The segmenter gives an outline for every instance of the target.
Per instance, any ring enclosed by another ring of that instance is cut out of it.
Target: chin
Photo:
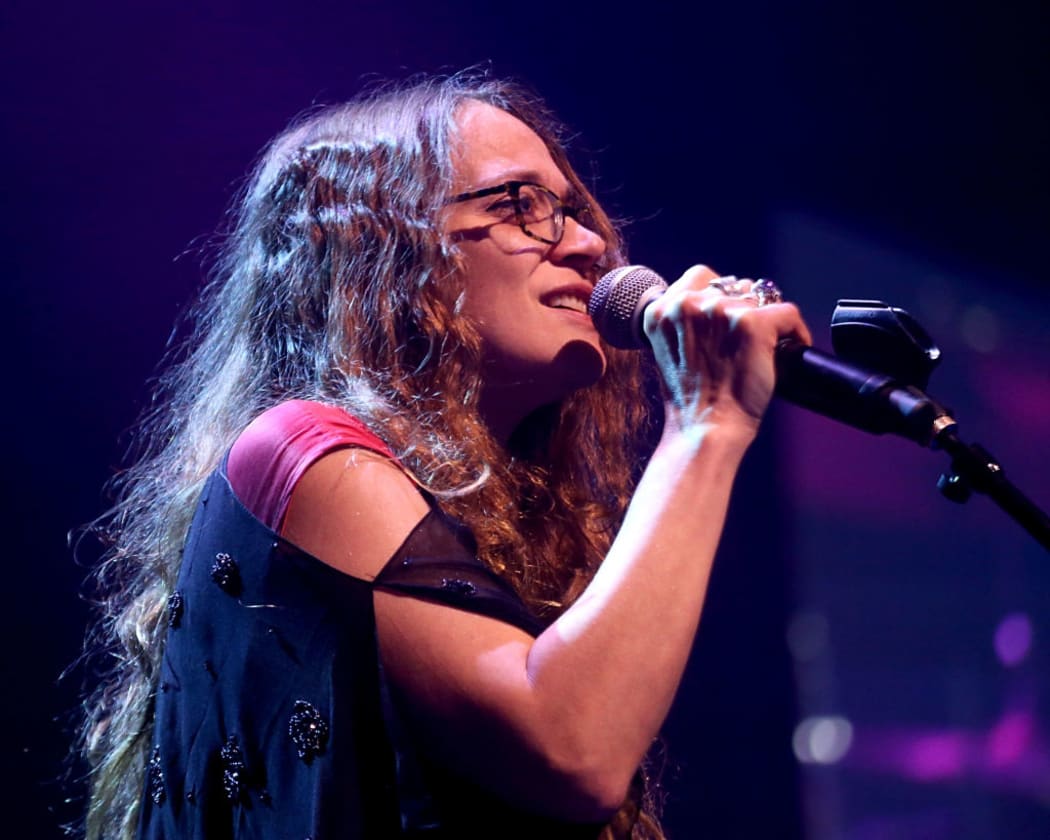
[[[565,385],[567,393],[592,386],[600,380],[606,370],[606,358],[600,346],[595,343],[577,340],[566,344],[558,353],[552,363]]]

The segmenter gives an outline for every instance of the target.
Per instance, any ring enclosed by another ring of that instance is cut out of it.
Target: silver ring
[[[779,287],[772,280],[766,279],[760,279],[751,285],[749,295],[753,297],[759,307],[769,304],[779,303],[783,301],[783,296]]]
[[[718,277],[710,281],[708,287],[717,289],[727,296],[737,298],[745,296],[749,293],[750,285],[750,280],[731,276]]]

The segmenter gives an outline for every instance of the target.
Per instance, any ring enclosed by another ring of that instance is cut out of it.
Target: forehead
[[[507,180],[529,180],[538,181],[558,191],[565,187],[566,179],[557,166],[540,136],[519,119],[489,104],[470,100],[460,107],[456,115],[457,132],[453,144],[453,166],[456,192],[494,185]]]

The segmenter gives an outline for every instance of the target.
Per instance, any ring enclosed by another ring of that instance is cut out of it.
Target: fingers
[[[774,351],[780,341],[790,338],[809,345],[812,335],[794,304],[781,302],[781,292],[775,283],[719,275],[707,266],[695,265],[645,310],[644,325],[667,387],[678,405],[725,405],[727,396],[750,418],[759,418],[771,395],[774,382]]]
[[[721,276],[707,265],[694,265],[643,309],[643,326],[663,381],[666,405],[673,430],[725,427],[746,430],[753,435],[773,394],[776,376],[775,353],[778,342],[789,338],[807,344],[811,341],[810,333],[795,305],[782,302],[781,290],[771,281]]]
[[[806,344],[812,343],[810,332],[794,304],[782,302],[781,290],[771,281],[720,275],[707,265],[698,264],[689,268],[668,289],[662,298],[645,309],[644,328],[647,333],[661,332],[670,344],[675,336],[687,355],[694,343],[685,324],[690,322],[702,332],[712,330],[718,332],[715,322],[720,322],[732,332],[743,331],[762,345],[772,346],[782,339],[791,338]]]
[[[776,331],[777,339],[792,338],[806,344],[811,343],[811,333],[794,305],[783,302],[781,291],[774,282],[766,279],[754,280],[728,275],[720,275],[707,265],[693,265],[668,289],[667,302],[670,306],[668,312],[680,310],[689,294],[698,294],[699,311],[709,316],[719,312],[724,314],[733,328],[737,328],[743,318],[752,317],[747,314],[756,309],[768,310],[770,314],[760,316],[760,323],[771,325]]]
[[[691,293],[702,295],[703,311],[708,312],[720,307],[738,317],[740,312],[755,305],[760,306],[781,302],[780,290],[772,281],[764,280],[755,281],[748,278],[739,278],[733,275],[719,275],[709,267],[704,265],[696,265],[687,270],[668,290],[672,299]]]
[[[686,270],[676,282],[671,286],[680,286],[692,289],[698,290],[706,288],[712,280],[715,280],[719,275],[708,266],[699,264],[693,266]]]
[[[769,318],[775,328],[779,340],[790,338],[794,339],[805,345],[812,345],[812,335],[800,312],[795,304],[788,302],[770,304],[760,308],[764,316]]]

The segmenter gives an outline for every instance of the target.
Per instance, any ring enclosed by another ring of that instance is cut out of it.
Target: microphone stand
[[[956,434],[956,426],[953,422],[935,433],[931,448],[944,450],[952,458],[950,469],[940,476],[937,485],[943,495],[951,501],[963,504],[975,491],[986,495],[1050,552],[1050,518],[1007,479],[1001,466],[991,454],[979,444],[965,444]]]
[[[950,468],[936,481],[940,492],[949,500],[963,504],[975,492],[984,493],[1050,552],[1050,518],[1007,479],[1002,467],[990,453],[978,444],[967,444],[957,436],[957,423],[949,411],[923,392],[931,372],[940,360],[941,352],[919,323],[903,310],[878,301],[840,300],[832,317],[832,341],[838,355],[830,355],[787,339],[779,343],[777,355],[777,395],[805,408],[875,434],[890,433],[913,440],[921,446],[945,451],[952,458]]]

